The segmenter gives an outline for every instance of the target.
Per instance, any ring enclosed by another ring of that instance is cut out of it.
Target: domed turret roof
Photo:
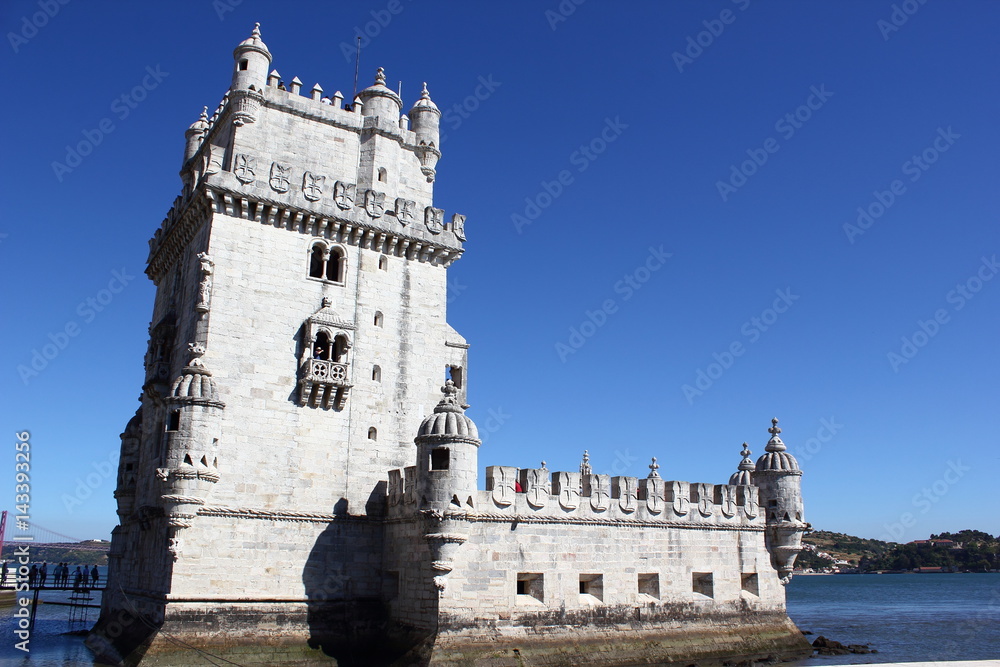
[[[741,454],[743,458],[738,467],[737,472],[730,476],[729,485],[752,485],[752,473],[755,469],[755,465],[750,457],[752,453],[748,448],[748,444],[744,442],[742,448]]]
[[[189,128],[189,132],[194,132],[198,134],[202,133],[209,128],[208,121],[207,106],[204,106],[200,116]]]
[[[433,414],[425,418],[419,429],[416,441],[463,441],[479,445],[478,430],[473,420],[464,414],[464,409],[469,406],[460,405],[457,398],[458,391],[453,382],[449,379],[441,389],[445,396],[434,409]]]
[[[267,47],[261,38],[260,27],[260,23],[255,23],[255,26],[250,37],[240,43],[234,51],[234,57],[238,57],[239,53],[249,50],[257,51],[265,55],[271,61],[271,55]]]
[[[440,113],[438,108],[434,102],[431,99],[428,91],[426,82],[423,82],[423,88],[419,99],[412,107],[411,111],[432,110]]]
[[[208,404],[222,406],[217,387],[211,373],[198,358],[194,358],[182,371],[181,375],[174,380],[167,400],[172,402]]]
[[[387,97],[394,101],[399,109],[402,109],[402,101],[396,93],[385,85],[386,83],[384,67],[378,67],[375,82],[373,85],[359,92],[357,96],[365,105],[372,97]]]
[[[123,438],[140,438],[142,429],[142,408],[140,407],[129,421],[120,437]]]
[[[772,421],[772,427],[767,431],[773,435],[765,447],[766,453],[759,458],[756,464],[756,471],[799,471],[799,467],[795,458],[786,451],[786,447],[778,435],[782,431],[777,425],[779,419],[775,418]]]

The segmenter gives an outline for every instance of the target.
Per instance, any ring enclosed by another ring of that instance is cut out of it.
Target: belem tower
[[[469,382],[467,341],[446,322],[446,269],[464,253],[466,216],[438,209],[433,199],[441,114],[425,87],[408,113],[379,68],[375,82],[346,103],[341,93],[281,80],[258,28],[235,48],[231,86],[213,113],[206,112],[186,131],[181,193],[150,241],[147,274],[156,286],[140,407],[123,432],[116,495],[120,523],[113,531],[108,589],[88,644],[106,661],[129,664],[243,664],[624,665],[737,663],[808,654],[808,644],[786,614],[784,591],[805,530],[798,465],[782,442],[775,419],[763,455],[754,463],[748,448],[728,484],[663,480],[654,459],[646,478],[594,474],[586,456],[578,471],[491,465],[480,489],[477,427],[465,413]]]

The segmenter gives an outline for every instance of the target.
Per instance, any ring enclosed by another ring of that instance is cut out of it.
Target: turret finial
[[[752,453],[745,441],[744,441],[741,452],[742,460],[738,467],[739,470],[753,471],[755,469],[755,465],[751,458]]]
[[[786,450],[786,448],[779,435],[783,430],[777,426],[778,420],[777,418],[772,418],[772,426],[768,430],[772,435],[765,448],[765,451],[770,452],[782,452]]]
[[[260,24],[259,22],[255,22],[255,24],[254,28],[252,32],[252,37],[256,39],[261,39]]]
[[[580,473],[583,475],[587,475],[592,474],[592,468],[590,463],[589,450],[585,450],[583,454],[583,458],[580,467]]]
[[[375,82],[375,85],[380,85],[385,86],[386,82],[385,71],[383,67],[378,67],[377,70]]]
[[[208,107],[207,106],[203,106],[203,110],[200,115],[199,120],[203,121],[207,123],[208,119],[207,111]]]
[[[543,470],[547,470],[547,466],[546,461],[542,460],[541,463],[541,469]]]
[[[774,435],[780,434],[782,430],[777,426],[779,420],[776,418],[772,418],[771,423],[772,421],[772,427],[768,429],[768,432]]]
[[[652,461],[649,466],[650,472],[648,476],[649,479],[659,479],[660,477],[659,473],[657,472],[660,466],[657,462],[656,457],[652,457]]]
[[[428,91],[426,82],[423,82],[421,94],[420,95],[420,99],[430,99],[429,91]]]

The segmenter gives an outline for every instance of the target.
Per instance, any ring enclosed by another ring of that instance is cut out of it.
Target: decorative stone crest
[[[466,216],[457,213],[452,215],[451,228],[456,237],[461,241],[466,241],[465,228],[464,230]]]
[[[742,497],[741,507],[745,515],[749,519],[753,519],[757,517],[759,512],[759,506],[757,494],[757,488],[752,486],[739,487],[739,493]]]
[[[341,181],[336,181],[334,189],[334,202],[341,210],[348,210],[354,206],[356,191],[356,185],[352,183],[348,183]]]
[[[397,198],[395,201],[395,214],[400,224],[406,225],[413,221],[415,217],[415,208],[416,204],[414,201],[402,198]]]
[[[527,501],[531,507],[540,508],[546,505],[551,492],[549,471],[545,466],[544,460],[540,469],[527,469],[523,471],[524,477],[523,485]]]
[[[408,504],[413,504],[416,500],[416,466],[408,466],[404,468],[404,502]]]
[[[368,189],[365,193],[365,209],[369,216],[373,218],[378,218],[382,216],[385,208],[385,193]]]
[[[580,498],[580,477],[579,473],[567,472],[557,472],[555,476],[555,484],[554,491],[558,497],[560,506],[568,510],[574,510],[579,506]]]
[[[618,500],[620,509],[625,512],[634,512],[637,507],[637,491],[638,481],[636,477],[619,476],[612,478],[612,486]]]
[[[288,191],[290,187],[290,183],[291,167],[281,164],[277,162],[273,162],[271,167],[270,174],[269,185],[275,192],[284,193]]]
[[[222,170],[223,152],[223,148],[211,144],[205,154],[204,174],[207,175],[218,173]]]
[[[516,468],[503,466],[491,466],[487,468],[487,488],[492,491],[492,498],[494,503],[499,506],[504,507],[509,506],[514,503],[516,496]]]
[[[735,487],[728,485],[722,485],[717,487],[721,492],[720,502],[722,514],[729,519],[735,516],[737,510],[736,491]]]
[[[202,313],[207,313],[210,309],[213,284],[214,261],[208,253],[203,252],[198,254],[200,265],[201,278],[199,286],[198,301],[195,306],[196,311]]]
[[[426,207],[425,212],[425,224],[428,230],[433,234],[440,234],[443,230],[443,220],[444,210],[432,207]]]
[[[713,499],[714,484],[700,483],[697,484],[698,504],[699,513],[703,516],[708,517],[712,515],[714,510],[714,497]]]
[[[325,176],[319,175],[306,171],[303,175],[303,182],[302,189],[304,197],[310,201],[318,201],[322,196],[326,178]]]
[[[608,509],[610,505],[611,493],[611,483],[609,475],[601,475],[589,474],[584,476],[584,494],[589,492],[591,508],[596,511],[603,511]]]
[[[671,505],[673,513],[678,516],[682,516],[687,515],[690,509],[689,486],[687,482],[677,481],[670,482]]]
[[[388,503],[390,507],[399,505],[403,498],[403,483],[402,474],[399,469],[394,469],[389,471],[388,490]]]
[[[256,158],[245,154],[236,154],[234,159],[233,172],[236,177],[241,183],[248,184],[254,181],[256,176],[256,169],[257,163]]]
[[[640,481],[642,482],[647,510],[652,514],[659,514],[664,511],[665,503],[664,497],[665,487],[665,483],[660,477],[650,477]]]

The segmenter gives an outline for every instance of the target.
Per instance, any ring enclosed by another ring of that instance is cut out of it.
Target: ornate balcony
[[[346,364],[327,360],[311,358],[301,365],[300,372],[300,405],[327,409],[334,408],[341,411],[346,403],[351,386],[348,382],[348,368]]]

